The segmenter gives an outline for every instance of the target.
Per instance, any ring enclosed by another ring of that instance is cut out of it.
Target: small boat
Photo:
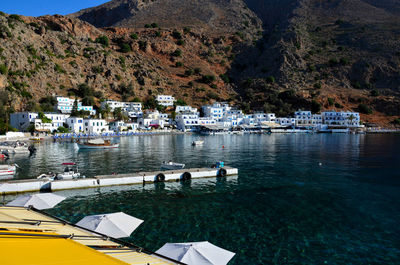
[[[52,181],[55,180],[78,179],[76,178],[85,178],[85,176],[81,176],[81,175],[78,170],[76,163],[71,162],[73,163],[63,163],[62,165],[66,166],[66,167],[62,173],[54,173],[50,172],[46,174],[41,174],[41,175],[36,178],[38,179],[47,179]]]
[[[192,142],[192,146],[204,145],[202,144],[204,144],[204,140],[196,140]]]
[[[43,138],[42,138],[35,136],[37,137],[33,137],[29,138],[31,141],[35,142],[39,142],[45,139]]]
[[[161,170],[170,170],[183,169],[185,166],[185,164],[177,163],[171,161],[167,162],[164,161],[161,165]]]
[[[16,168],[19,166],[15,164],[14,165],[10,165],[6,164],[7,165],[2,164],[1,166],[0,164],[0,179],[8,179],[12,178],[15,174],[16,172]]]
[[[119,147],[119,143],[111,143],[111,140],[105,140],[100,138],[98,139],[91,139],[86,142],[79,142],[77,143],[79,148],[82,149],[106,149],[115,148]]]

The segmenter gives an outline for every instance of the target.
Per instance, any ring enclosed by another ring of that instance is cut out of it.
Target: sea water
[[[116,212],[122,211],[145,221],[127,240],[152,251],[158,250],[165,242],[182,242],[207,241],[236,253],[230,264],[400,264],[400,135],[359,135],[337,134],[324,135],[296,134],[274,134],[269,135],[225,135],[204,137],[204,145],[192,147],[190,143],[198,137],[191,135],[140,136],[119,139],[121,148],[110,150],[79,151],[73,143],[42,143],[37,146],[38,151],[33,157],[17,156],[11,157],[21,168],[16,178],[31,178],[49,171],[58,172],[63,170],[62,162],[76,162],[82,174],[90,177],[98,174],[127,173],[142,170],[158,170],[163,160],[185,163],[187,168],[196,167],[208,167],[218,161],[239,169],[239,176],[192,180],[186,183],[173,182],[169,183],[111,187],[96,189],[56,192],[69,198],[48,212],[72,222],[77,222],[86,215]]]

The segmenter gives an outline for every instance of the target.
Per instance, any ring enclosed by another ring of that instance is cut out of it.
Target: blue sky
[[[78,11],[82,9],[99,5],[109,1],[110,0],[1,0],[0,11],[10,14],[18,14],[28,16],[33,16],[50,15],[59,14],[64,15]]]

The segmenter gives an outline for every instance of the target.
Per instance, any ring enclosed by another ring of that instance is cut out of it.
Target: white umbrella
[[[156,251],[156,253],[190,265],[226,265],[235,254],[222,248],[216,246],[212,244],[207,241],[202,242],[180,243],[166,243],[163,247]]]
[[[25,207],[32,206],[39,210],[52,208],[59,203],[65,199],[66,198],[52,193],[37,193],[39,194],[27,195],[22,195],[18,197],[14,200],[8,203],[7,202],[7,206],[16,206]]]
[[[144,221],[121,212],[114,213],[97,215],[86,216],[77,223],[77,225],[99,233],[104,234],[108,236],[116,238],[129,237],[132,232]]]

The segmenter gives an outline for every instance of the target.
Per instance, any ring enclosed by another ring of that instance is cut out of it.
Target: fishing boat
[[[170,170],[183,169],[185,166],[185,164],[177,163],[170,161],[169,162],[163,161],[163,163],[161,165],[161,170]]]
[[[17,166],[16,164],[13,165],[3,164],[1,165],[0,166],[0,179],[9,179],[13,177],[15,175]]]
[[[40,137],[35,136],[30,138],[29,139],[34,142],[39,142],[43,140],[44,140],[44,138],[40,138]]]
[[[196,146],[203,145],[204,144],[204,140],[196,140],[192,142],[192,146]]]
[[[105,140],[100,138],[98,139],[91,139],[86,142],[79,142],[77,143],[79,148],[82,149],[106,149],[115,148],[119,147],[119,143],[111,143],[111,140]]]

